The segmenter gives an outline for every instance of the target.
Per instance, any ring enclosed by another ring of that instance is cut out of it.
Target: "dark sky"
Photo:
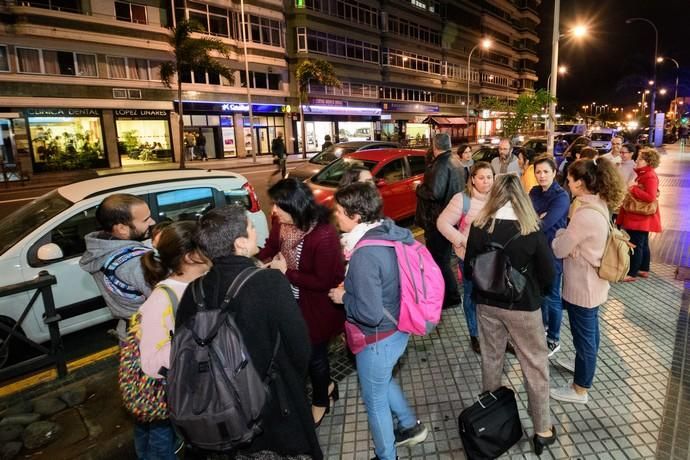
[[[655,23],[659,31],[659,55],[673,57],[679,62],[681,69],[679,91],[679,96],[690,96],[690,0],[561,0],[561,33],[566,33],[573,24],[583,21],[589,25],[590,33],[584,40],[579,41],[564,37],[560,42],[559,64],[568,66],[568,74],[559,77],[558,88],[559,106],[576,107],[593,102],[626,107],[629,111],[641,99],[637,92],[651,79],[654,50],[654,29],[644,22],[624,23],[627,17],[644,17]],[[544,0],[542,4],[540,34],[541,39],[538,87],[545,87],[551,64],[551,39],[554,0]],[[657,80],[660,86],[668,89],[667,97],[657,96],[657,108],[667,109],[674,90],[676,70],[673,62],[665,62],[657,67]]]

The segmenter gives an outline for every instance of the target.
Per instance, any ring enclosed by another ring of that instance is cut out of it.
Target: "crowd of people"
[[[147,203],[132,195],[114,194],[102,201],[96,216],[102,230],[88,235],[81,267],[91,273],[116,319],[121,340],[134,333],[139,345],[141,370],[146,377],[164,382],[173,363],[174,334],[182,328],[194,329],[200,311],[218,309],[231,316],[246,349],[245,365],[249,363],[264,380],[270,394],[257,422],[261,430],[225,454],[238,458],[323,458],[317,435],[318,428],[340,398],[338,384],[331,376],[328,345],[344,336],[355,361],[360,390],[374,444],[375,459],[396,460],[398,447],[423,443],[430,431],[418,418],[393,373],[411,338],[397,327],[401,308],[401,281],[394,249],[383,244],[361,244],[366,241],[414,243],[413,234],[383,215],[383,200],[367,169],[356,164],[343,175],[332,210],[317,203],[309,187],[296,179],[281,179],[267,191],[272,202],[270,235],[263,248],[258,248],[256,231],[244,208],[235,205],[211,210],[196,221],[154,224]],[[564,167],[564,188],[558,182],[559,169],[553,157],[522,149],[513,154],[506,139],[499,144],[499,156],[491,162],[472,162],[469,146],[462,145],[454,152],[447,134],[437,134],[432,141],[432,153],[422,184],[418,185],[416,223],[424,230],[427,248],[442,273],[445,286],[443,308],[463,307],[470,338],[469,347],[481,357],[483,392],[500,388],[506,352],[515,353],[523,372],[534,430],[533,447],[537,455],[556,441],[557,431],[550,418],[550,400],[586,405],[594,380],[599,342],[599,310],[608,298],[609,282],[598,275],[612,221],[629,233],[632,248],[627,282],[650,276],[649,233],[661,231],[658,202],[657,151],[646,148],[639,150],[617,138],[611,155],[601,156],[583,149]],[[135,448],[139,459],[173,459],[185,444],[185,458],[206,458],[209,452],[199,448],[168,419],[135,422]],[[474,263],[489,245],[499,244],[524,283],[517,297],[506,300],[484,288],[482,267]],[[562,388],[550,388],[548,359],[559,351],[563,310],[567,311],[575,352],[572,383]],[[248,278],[245,271],[259,268]],[[450,263],[457,258],[457,271]]]

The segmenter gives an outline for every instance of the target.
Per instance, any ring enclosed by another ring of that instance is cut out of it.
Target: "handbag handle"
[[[498,401],[498,399],[492,392],[488,391],[487,391],[483,393],[482,393],[477,397],[477,401],[483,409],[486,409],[486,407],[482,402],[482,398],[487,398],[485,397],[490,396],[496,401]]]

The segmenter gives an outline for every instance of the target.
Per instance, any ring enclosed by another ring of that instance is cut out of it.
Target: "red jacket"
[[[343,282],[345,273],[344,262],[339,237],[337,232],[333,225],[326,223],[319,223],[310,233],[305,236],[299,262],[298,270],[287,270],[286,276],[290,283],[299,289],[299,298],[298,303],[309,330],[310,339],[313,344],[319,344],[327,341],[343,331],[345,318],[344,309],[333,304],[328,295],[330,289],[336,287]],[[272,227],[265,246],[257,256],[260,260],[270,259],[280,251],[280,224],[277,219],[272,221]]]
[[[635,184],[630,187],[629,192],[633,197],[641,201],[648,202],[652,202],[657,199],[657,193],[659,184],[659,180],[653,168],[649,166],[641,168],[634,168],[637,175]],[[632,213],[621,208],[617,218],[617,224],[625,230],[632,230],[657,233],[662,232],[659,207],[657,207],[656,213],[652,215],[644,215]]]

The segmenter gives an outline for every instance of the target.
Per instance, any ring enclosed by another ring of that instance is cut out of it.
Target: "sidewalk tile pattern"
[[[601,341],[597,372],[589,404],[583,407],[551,400],[552,420],[559,433],[558,442],[542,455],[543,459],[599,458],[604,459],[654,458],[664,410],[664,404],[674,348],[674,336],[681,303],[683,284],[673,279],[674,267],[655,263],[651,278],[633,283],[620,283],[612,287],[610,297],[600,313]],[[462,459],[464,454],[457,427],[457,419],[461,411],[472,404],[480,391],[481,381],[480,357],[471,351],[463,309],[444,310],[442,322],[430,337],[413,337],[398,367],[397,376],[419,418],[429,427],[430,435],[422,445],[398,450],[400,458],[427,459]],[[356,373],[341,343],[332,352],[333,371],[340,384],[341,398],[318,430],[326,458],[364,460],[373,457],[373,446],[368,428],[366,411],[361,401]],[[518,360],[508,354],[504,368],[504,384],[516,390],[525,436],[503,458],[518,459],[535,458],[531,447],[532,425],[527,412],[527,396]],[[573,360],[574,354],[566,313],[562,331],[563,350],[554,357]],[[572,374],[552,364],[550,368],[552,385],[563,385],[572,380]]]

